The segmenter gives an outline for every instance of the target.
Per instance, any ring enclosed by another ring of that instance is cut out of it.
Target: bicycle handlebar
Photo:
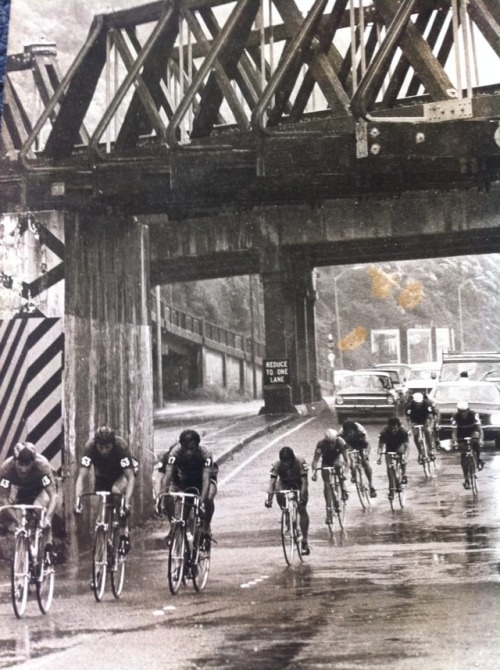
[[[39,513],[39,522],[42,527],[47,510],[46,508],[40,505],[26,504],[18,504],[14,503],[8,505],[0,506],[0,512],[7,509],[22,512],[22,517],[25,517],[27,511],[35,511]]]
[[[188,499],[186,498],[199,499],[201,494],[196,493],[182,492],[163,492],[158,495],[157,499],[161,499],[169,496],[175,498]]]
[[[115,493],[107,491],[96,491],[94,492],[86,492],[77,497],[76,503],[76,507],[81,507],[81,502],[82,498],[87,497],[96,496],[100,497],[103,503],[105,504],[108,502],[108,498],[118,498],[119,500],[121,510],[124,506],[125,497],[120,493]]]

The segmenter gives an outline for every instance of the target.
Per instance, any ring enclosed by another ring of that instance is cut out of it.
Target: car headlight
[[[393,396],[391,395],[390,394],[387,398],[387,402],[389,405],[393,405],[395,404],[395,400]]]
[[[500,424],[500,412],[495,412],[491,414],[490,415],[489,420],[490,418],[490,423],[493,424],[497,425]]]
[[[340,405],[343,404],[344,400],[342,396],[341,395],[337,395],[335,401],[335,403]]]

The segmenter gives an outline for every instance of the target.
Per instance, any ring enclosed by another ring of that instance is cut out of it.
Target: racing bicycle
[[[424,432],[424,425],[420,424],[413,424],[411,427],[417,431],[416,439],[417,439],[419,455],[419,461],[423,468],[424,474],[426,478],[434,477],[435,469],[435,455],[430,453],[428,447]]]
[[[92,580],[91,587],[97,602],[102,601],[105,590],[107,573],[109,572],[111,577],[111,586],[114,597],[118,599],[122,594],[125,581],[127,550],[125,543],[121,536],[122,531],[118,517],[124,515],[124,498],[121,494],[117,494],[106,491],[97,491],[82,494],[77,500],[77,507],[81,509],[81,497],[99,497],[99,505],[95,524],[92,568]]]
[[[182,583],[192,580],[195,590],[199,592],[204,589],[207,583],[210,569],[211,557],[211,538],[203,532],[202,515],[200,496],[198,490],[194,489],[183,492],[160,493],[159,498],[169,497],[173,498],[174,509],[169,536],[168,579],[169,588],[173,596],[177,594]]]
[[[281,537],[283,550],[286,563],[290,566],[294,563],[295,558],[302,562],[302,537],[300,528],[298,508],[300,492],[296,489],[284,489],[275,492],[279,504],[281,508]]]
[[[360,451],[356,449],[350,450],[350,456],[353,462],[354,480],[358,496],[363,510],[368,509],[371,505],[370,487],[369,486],[368,479],[363,466],[363,460]]]
[[[381,464],[381,457],[384,453],[386,457],[387,472],[389,484],[389,490],[388,497],[392,511],[394,511],[396,497],[399,502],[399,505],[403,510],[405,502],[405,491],[406,485],[403,481],[402,471],[402,467],[404,455],[396,452],[386,452],[384,451],[379,453],[379,457],[376,463]]]
[[[464,452],[466,460],[465,479],[469,482],[472,495],[475,500],[478,495],[477,470],[478,470],[475,453],[472,448],[472,442],[473,438],[469,437],[465,437],[458,440],[458,446],[462,445],[464,448]]]
[[[345,525],[346,505],[346,500],[343,499],[341,481],[337,469],[333,466],[323,466],[315,469],[316,471],[320,470],[328,473],[328,478],[326,482],[323,480],[326,486],[328,486],[330,493],[330,498],[332,502],[333,508],[326,507],[326,522],[331,534],[333,531],[333,515],[337,518],[340,529],[344,529]]]
[[[11,565],[11,594],[13,609],[17,618],[22,618],[26,609],[28,597],[29,585],[35,585],[38,604],[43,615],[49,611],[53,598],[55,574],[51,552],[47,550],[43,540],[45,515],[47,511],[42,506],[21,504],[13,504],[0,507],[0,511],[5,510],[13,510],[21,514],[15,532],[14,550]]]

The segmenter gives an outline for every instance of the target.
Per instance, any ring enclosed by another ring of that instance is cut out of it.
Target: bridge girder
[[[97,209],[107,203],[121,203],[132,213],[167,211],[171,216],[201,214],[238,203],[250,207],[273,201],[304,201],[330,193],[331,197],[381,192],[445,187],[494,181],[499,175],[500,153],[497,125],[500,114],[500,80],[486,86],[473,85],[471,70],[477,61],[474,43],[487,50],[487,71],[498,71],[500,7],[494,0],[469,0],[468,4],[425,0],[374,0],[370,6],[356,8],[346,0],[335,0],[330,12],[322,0],[313,1],[304,17],[294,0],[268,0],[268,13],[263,15],[257,0],[244,0],[233,6],[223,0],[158,2],[96,16],[82,49],[62,80],[52,62],[36,69],[44,111],[38,120],[29,118],[22,107],[20,94],[7,83],[5,117],[18,134],[3,153],[20,154],[19,172],[5,167],[2,178],[16,200],[23,186],[24,205],[33,209],[44,206],[80,207],[91,199]],[[13,56],[9,62],[12,70],[18,69],[23,58]],[[104,105],[97,103],[103,84],[107,87]],[[94,116],[91,134],[86,131],[89,116]],[[53,190],[59,195],[51,202]]]

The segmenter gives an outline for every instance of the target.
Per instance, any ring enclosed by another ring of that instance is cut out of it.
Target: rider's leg
[[[363,450],[360,452],[363,468],[368,480],[370,491],[371,493],[375,491],[373,484],[373,471],[369,462],[368,454],[368,450]]]
[[[464,478],[464,487],[466,488],[470,488],[470,483],[468,477],[468,471],[467,456],[464,448],[461,449],[460,460]]]
[[[298,503],[298,507],[299,521],[302,538],[302,549],[305,553],[309,554],[308,540],[309,520],[309,516],[307,510],[307,501]]]
[[[476,457],[476,461],[478,469],[481,470],[484,465],[484,461],[481,460],[480,455],[481,445],[479,433],[473,432],[472,439],[471,443]]]
[[[398,448],[398,452],[400,456],[401,469],[402,483],[405,484],[409,481],[406,474],[407,462],[407,452],[406,447],[402,446]]]
[[[424,438],[426,442],[428,453],[430,458],[434,460],[435,458],[434,449],[434,445],[432,433],[432,422],[429,418],[425,424],[423,431],[424,435]]]
[[[211,530],[211,521],[214,513],[215,507],[214,499],[217,492],[217,487],[214,481],[211,480],[207,497],[205,503],[205,512],[202,523],[202,529],[205,534],[210,534]]]
[[[418,429],[412,426],[412,430],[415,446],[416,444],[418,455],[418,461],[420,464],[422,457],[422,451],[420,442],[419,437],[419,433]]]
[[[34,505],[39,505],[47,509],[50,501],[50,497],[46,491],[42,490],[33,502]],[[50,524],[43,529],[43,538],[46,545],[50,543],[52,549],[53,540],[52,531],[52,524]]]
[[[340,484],[342,495],[342,500],[348,500],[348,492],[346,488],[346,479],[343,473],[344,471],[344,466],[345,462],[340,455],[336,460],[334,464],[336,473],[338,477]]]
[[[322,471],[322,477],[324,485],[323,489],[325,501],[326,509],[326,518],[325,523],[331,523],[334,504],[330,482],[330,473],[327,471]]]
[[[111,490],[112,494],[119,494],[123,496],[125,493],[127,484],[127,480],[125,476],[121,475],[114,483]],[[119,523],[121,531],[121,535],[128,537],[129,535],[129,530],[128,517],[121,518],[118,516]]]
[[[385,456],[387,472],[388,483],[389,493],[389,498],[392,499],[394,494],[392,490],[391,489],[391,452],[387,451],[386,451]]]

